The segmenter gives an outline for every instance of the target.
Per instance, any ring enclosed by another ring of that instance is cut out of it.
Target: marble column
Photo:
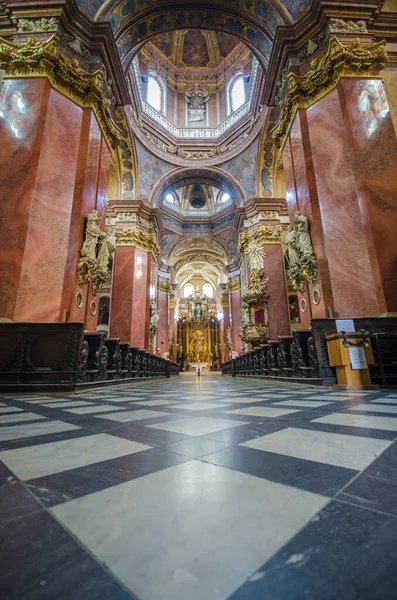
[[[0,211],[0,316],[22,321],[45,322],[61,321],[64,310],[68,312],[68,320],[85,321],[86,302],[79,310],[75,304],[77,289],[77,265],[83,233],[84,216],[96,206],[100,212],[107,195],[107,170],[105,156],[108,151],[92,109],[82,108],[52,88],[46,78],[5,80],[0,101]],[[105,161],[100,185],[97,176],[101,159]]]
[[[160,349],[161,355],[170,351],[168,346],[169,342],[169,328],[170,324],[169,315],[169,291],[166,284],[163,283],[157,286],[157,307],[160,311],[158,325],[156,346]]]
[[[231,352],[229,349],[228,330],[231,329],[230,310],[230,306],[229,293],[227,292],[222,294],[221,303],[222,301],[223,319],[222,338],[221,343],[223,348],[222,357],[222,361],[225,362],[231,359]]]
[[[397,312],[397,260],[397,200],[395,192],[397,181],[397,140],[381,82],[377,80],[342,79],[337,88],[306,110],[299,110],[292,125],[283,154],[283,162],[286,166],[287,196],[292,223],[296,208],[310,220],[312,242],[318,265],[318,283],[308,285],[303,297],[307,301],[308,310],[301,315],[303,325],[309,325],[310,317],[326,317],[330,306],[335,317],[361,317]],[[314,290],[320,292],[314,303]]]
[[[117,337],[123,342],[131,342],[131,345],[145,349],[149,347],[150,294],[150,280],[154,261],[151,253],[132,246],[117,246],[115,254],[112,296],[110,332],[110,337]]]
[[[241,289],[241,285],[234,285],[230,289],[231,289],[229,297],[230,299],[230,319],[232,330],[232,350],[240,354],[243,343],[240,337],[240,329],[242,324],[241,305],[242,307]]]
[[[176,304],[176,300],[174,288],[174,284],[173,283],[169,303],[169,326],[171,327],[173,334],[173,345],[169,348],[170,356],[169,354],[170,360],[175,362],[177,357],[177,329],[175,317]]]

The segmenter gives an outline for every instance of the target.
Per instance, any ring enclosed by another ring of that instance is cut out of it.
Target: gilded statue
[[[309,232],[309,223],[307,217],[303,215],[298,211],[296,211],[294,217],[295,215],[295,229],[297,241],[297,245],[301,254],[304,256],[313,256],[313,250]]]

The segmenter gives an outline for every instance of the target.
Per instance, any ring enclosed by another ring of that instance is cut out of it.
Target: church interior
[[[395,600],[397,579],[397,0],[0,0],[0,593],[3,600]]]

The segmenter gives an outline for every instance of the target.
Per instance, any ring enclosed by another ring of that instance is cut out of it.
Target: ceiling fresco
[[[211,31],[189,29],[184,31],[165,32],[153,37],[149,43],[153,44],[172,65],[177,69],[184,68],[192,69],[203,68],[215,68],[225,60],[239,44],[239,40],[236,38],[227,34]]]
[[[240,10],[254,17],[259,20],[263,20],[269,22],[269,15],[271,20],[276,20],[275,27],[280,22],[290,22],[297,19],[305,9],[311,5],[312,0],[269,0],[265,2],[262,0],[221,0],[217,3],[234,7],[236,10]],[[97,20],[109,20],[114,28],[117,29],[121,26],[122,21],[129,16],[133,16],[142,11],[160,4],[159,0],[128,0],[124,1],[116,0],[77,0],[77,4],[91,17]]]

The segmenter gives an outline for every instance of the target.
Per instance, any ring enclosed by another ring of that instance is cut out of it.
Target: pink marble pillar
[[[281,245],[266,245],[264,248],[264,264],[265,274],[269,279],[267,283],[267,291],[269,298],[267,302],[269,319],[269,335],[271,340],[275,340],[279,336],[290,334],[290,330],[289,311],[285,276],[283,252]]]
[[[233,343],[232,350],[241,354],[241,348],[243,343],[240,337],[240,329],[242,322],[241,308],[242,304],[241,294],[241,290],[230,293],[230,312],[232,331],[232,339]]]
[[[158,324],[157,339],[156,346],[160,349],[160,353],[163,354],[166,352],[169,352],[168,344],[169,316],[169,293],[158,292],[157,301],[157,306],[160,311]]]
[[[395,193],[397,178],[397,142],[391,119],[378,81],[342,80],[337,88],[306,111],[298,111],[282,156],[286,164],[287,198],[290,203],[290,217],[293,222],[293,213],[296,208],[309,218],[314,251],[318,262],[319,282],[307,287],[305,295],[310,309],[301,315],[304,324],[310,317],[327,316],[327,307],[331,306],[335,317],[351,317],[370,316],[397,311],[397,262],[395,258],[397,251],[397,201]],[[313,291],[317,288],[320,292],[320,304],[313,303]]]
[[[150,294],[150,277],[153,259],[151,254],[131,246],[117,247],[115,254],[112,297],[110,332],[110,337],[118,337],[124,342],[131,342],[131,346],[137,346],[143,349],[147,349],[149,345]]]
[[[106,156],[101,133],[93,113],[90,109],[82,109],[53,89],[45,78],[5,81],[0,101],[0,262],[0,316],[22,321],[60,321],[65,309],[70,320],[85,321],[85,305],[79,311],[74,303],[77,290],[77,261],[82,240],[84,216],[97,206],[98,188],[98,167],[101,155]],[[103,162],[104,182],[106,166]]]

